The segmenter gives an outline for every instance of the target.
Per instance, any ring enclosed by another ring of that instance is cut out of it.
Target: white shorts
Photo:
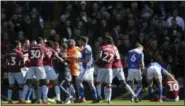
[[[147,71],[147,80],[152,80],[153,78],[157,79],[162,80],[161,69],[157,67],[153,66],[152,66],[148,68]]]
[[[111,84],[112,82],[113,77],[113,73],[111,68],[98,68],[97,76],[97,80],[95,81],[102,83],[107,83]]]
[[[79,76],[77,77],[79,80],[86,81],[94,81],[94,67],[86,70],[81,70]]]
[[[48,66],[44,66],[46,74],[46,79],[49,80],[56,80],[57,79],[57,75],[53,67],[46,65]]]
[[[127,81],[134,81],[134,78],[137,82],[138,81],[142,80],[142,75],[141,70],[137,69],[128,69],[128,72]]]
[[[119,80],[125,80],[125,76],[123,70],[123,68],[115,68],[117,69],[112,69],[113,71],[113,79],[117,76]]]
[[[46,79],[46,73],[44,67],[29,67],[28,71],[26,75],[26,79],[35,79],[35,76],[37,80],[44,79]]]
[[[15,82],[16,80],[18,84],[24,84],[25,81],[24,80],[23,76],[21,72],[17,72],[13,73],[12,72],[8,72],[8,78],[9,84],[15,84]]]

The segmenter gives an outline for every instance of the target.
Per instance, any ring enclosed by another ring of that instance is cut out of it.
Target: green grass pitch
[[[184,100],[181,100],[177,102],[150,102],[147,100],[142,100],[141,102],[137,103],[130,102],[129,100],[112,100],[110,104],[104,103],[92,104],[91,102],[93,101],[87,101],[84,103],[67,104],[57,104],[53,103],[47,104],[21,104],[23,105],[19,104],[16,104],[17,101],[14,101],[15,104],[7,104],[7,101],[3,101],[1,106],[41,106],[45,105],[50,106],[70,105],[150,105],[148,106],[155,105],[162,105],[160,106],[167,105],[176,105],[176,106],[180,105],[184,105]]]

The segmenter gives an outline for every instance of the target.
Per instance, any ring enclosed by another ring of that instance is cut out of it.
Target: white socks
[[[112,88],[110,88],[104,87],[104,88],[105,101],[110,101],[111,100],[112,92]]]

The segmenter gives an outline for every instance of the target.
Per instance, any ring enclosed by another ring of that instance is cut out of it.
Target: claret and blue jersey
[[[144,57],[144,55],[142,51],[138,49],[133,49],[129,51],[128,54],[128,68],[131,69],[139,69],[140,67],[141,61]]]

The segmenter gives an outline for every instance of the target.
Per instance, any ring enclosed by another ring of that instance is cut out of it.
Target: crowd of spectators
[[[115,43],[118,47],[123,59],[124,59],[129,49],[131,49],[134,43],[137,41],[144,45],[145,61],[146,63],[150,62],[152,57],[161,57],[161,64],[178,77],[183,77],[184,73],[184,55],[185,43],[184,39],[185,33],[185,25],[184,21],[185,15],[185,2],[181,1],[178,2],[174,1],[173,2],[151,1],[146,2],[140,1],[141,2],[131,1],[128,2],[124,1],[98,1],[94,2],[90,1],[76,1],[72,2],[62,1],[53,2],[48,1],[40,2],[9,2],[6,1],[2,2],[1,15],[1,38],[1,45],[2,55],[5,53],[11,41],[16,39],[21,40],[28,39],[32,40],[40,36],[46,38],[51,39],[57,42],[61,42],[65,37],[66,39],[73,38],[78,40],[79,36],[88,36],[90,39],[90,43],[93,49],[94,55],[96,55],[99,45],[102,40],[102,36],[107,35],[111,35],[114,39]],[[52,22],[54,21],[59,21],[57,25],[50,24],[52,28],[50,36],[43,35],[44,28],[45,22]],[[61,5],[61,10],[60,17],[55,18],[55,3],[60,7]]]

